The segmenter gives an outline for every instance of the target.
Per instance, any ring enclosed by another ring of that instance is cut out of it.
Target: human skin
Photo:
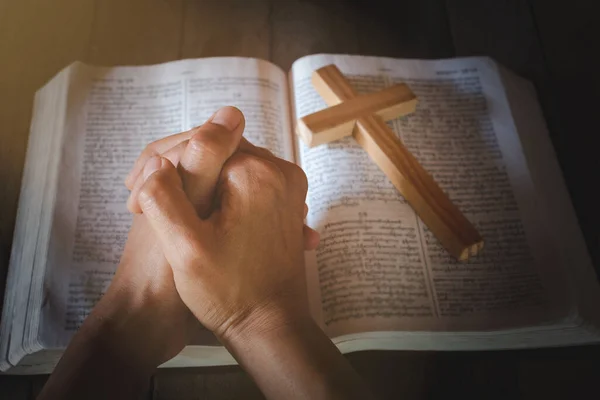
[[[369,393],[345,359],[312,319],[308,309],[303,253],[318,244],[318,235],[302,223],[305,215],[306,178],[301,169],[242,139],[243,117],[237,108],[223,108],[199,129],[168,138],[141,155],[126,182],[132,193],[128,206],[136,214],[118,270],[108,290],[77,332],[39,398],[134,398],[142,395],[155,368],[178,353],[201,324],[212,331],[256,382],[267,398],[370,398]]]

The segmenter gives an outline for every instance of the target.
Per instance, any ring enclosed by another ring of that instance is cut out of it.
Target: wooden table
[[[0,279],[3,283],[8,261],[27,140],[33,93],[60,69],[75,60],[102,65],[148,64],[186,58],[217,56],[248,56],[268,59],[287,69],[297,57],[318,52],[350,53],[398,57],[435,58],[481,54],[488,54],[535,83],[564,175],[595,265],[599,266],[600,197],[589,179],[600,171],[595,142],[600,75],[588,55],[595,51],[600,32],[595,1],[574,0],[555,5],[543,0],[400,0],[392,10],[383,1],[331,0],[52,0],[0,0],[0,229]],[[347,356],[380,398],[440,398],[465,396],[483,398],[589,398],[600,375],[600,347],[584,347],[530,351],[454,353],[366,352]],[[250,379],[237,367],[158,371],[148,390],[148,399],[221,399],[262,397]],[[22,377],[0,376],[1,399],[25,399],[34,397],[47,377]]]

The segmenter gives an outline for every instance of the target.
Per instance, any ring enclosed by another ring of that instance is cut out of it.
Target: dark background
[[[0,0],[0,209],[0,283],[5,280],[29,127],[33,93],[58,71],[75,60],[102,65],[149,64],[184,58],[216,56],[247,56],[268,59],[287,69],[299,56],[319,52],[330,52],[412,58],[440,58],[471,55],[489,55],[535,84],[554,146],[589,250],[598,272],[600,261],[599,160],[597,146],[600,82],[598,71],[599,10],[594,1],[575,0],[559,2],[543,0],[406,0],[391,1],[325,0],[230,0],[210,1],[188,0]],[[462,397],[550,399],[598,397],[595,382],[600,376],[600,348],[596,346],[520,351],[455,353],[413,352],[363,352],[347,356],[379,397],[397,399]],[[252,381],[237,367],[159,370],[148,388],[148,399],[208,399],[261,398]],[[26,399],[34,397],[47,377],[0,376],[0,399]]]

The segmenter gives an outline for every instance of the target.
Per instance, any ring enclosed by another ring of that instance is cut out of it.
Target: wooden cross
[[[483,247],[483,240],[473,225],[468,221],[411,153],[407,149],[395,133],[384,122],[414,112],[418,100],[407,85],[399,84],[379,92],[362,95],[357,94],[338,68],[334,65],[329,65],[315,71],[311,79],[316,90],[323,98],[329,107],[321,111],[305,116],[298,121],[297,134],[311,147],[352,135],[390,180],[416,212],[421,219],[449,252],[459,260],[465,260],[479,252]]]

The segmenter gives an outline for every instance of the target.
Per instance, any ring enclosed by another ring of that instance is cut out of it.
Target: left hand
[[[135,216],[120,264],[108,290],[95,307],[72,339],[38,399],[124,399],[139,398],[147,390],[150,377],[156,367],[179,353],[189,341],[193,333],[200,325],[180,299],[175,287],[171,268],[167,263],[145,216]]]
[[[189,342],[194,332],[201,327],[199,323],[182,301],[175,286],[173,274],[146,216],[135,215],[120,264],[109,288],[72,339],[39,398],[131,398],[145,390],[149,378],[157,366],[178,354]],[[153,155],[162,155],[177,165],[186,195],[200,216],[210,213],[215,190],[223,165],[238,149],[244,127],[243,115],[236,109],[229,107],[220,110],[201,127],[155,142],[140,157],[126,183],[133,193],[140,174]],[[308,246],[314,248],[318,243],[318,234],[307,228]],[[157,148],[156,143],[163,147]]]
[[[165,259],[156,235],[152,231],[147,218],[141,214],[135,216],[119,266],[107,292],[93,310],[89,318],[103,321],[100,331],[104,333],[106,338],[116,337],[110,347],[119,348],[119,352],[139,361],[145,366],[155,367],[174,357],[189,343],[193,336],[202,327],[181,300],[175,288],[172,270]]]
[[[108,321],[109,329],[120,335],[119,344],[124,347],[121,351],[133,352],[132,357],[147,359],[146,364],[157,366],[178,354],[189,343],[194,331],[202,327],[181,300],[175,287],[172,269],[166,260],[157,238],[144,215],[135,215],[119,267],[107,292],[90,315]],[[179,165],[182,179],[189,182],[186,193],[200,214],[208,212],[212,204],[213,195],[223,165],[238,148],[244,128],[244,118],[239,110],[229,107],[220,110],[203,125],[191,131],[173,135],[147,146],[132,170],[132,175],[136,174],[139,165],[145,166],[147,156],[154,154],[163,154]],[[218,153],[213,151],[215,141],[220,143]],[[135,185],[128,185],[135,196]]]
[[[213,119],[217,112],[203,126],[184,132],[165,137],[149,144],[140,155],[125,180],[125,184],[132,193],[127,202],[128,209],[133,213],[142,213],[138,200],[139,191],[144,181],[142,172],[147,162],[154,157],[162,157],[167,159],[178,168],[186,194],[202,219],[207,218],[213,210],[214,190],[216,188],[223,164],[236,151],[245,152],[249,146],[267,157],[275,157],[269,150],[254,146],[245,139],[236,136],[232,141],[231,137],[223,136],[218,129],[214,129]],[[308,251],[316,249],[320,240],[319,233],[305,224],[303,228],[304,249]],[[242,121],[236,130],[242,133],[245,125],[242,113],[234,107],[225,107],[220,110],[227,110],[228,114],[219,119],[224,123],[231,123],[230,128],[234,128],[231,118],[238,114]],[[304,211],[305,219],[308,212],[308,208],[305,204]],[[221,154],[223,148],[227,149],[226,154]],[[235,148],[231,148],[231,144],[235,144]]]

